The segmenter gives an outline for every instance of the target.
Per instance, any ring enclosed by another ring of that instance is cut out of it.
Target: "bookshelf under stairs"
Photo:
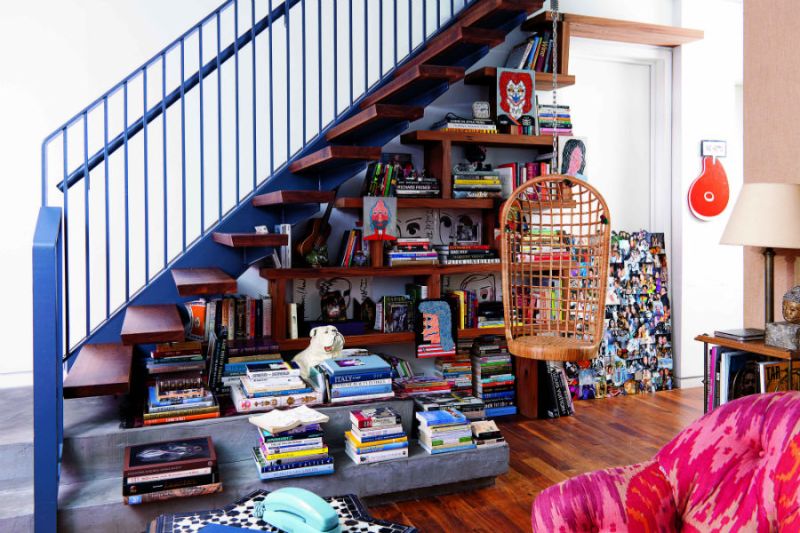
[[[239,192],[238,160],[235,204],[225,213],[220,199],[219,216],[213,224],[202,224],[198,237],[188,239],[184,211],[182,251],[170,259],[164,234],[164,264],[145,267],[147,281],[140,287],[128,288],[128,226],[125,218],[125,298],[114,310],[106,294],[105,311],[98,322],[89,308],[90,297],[69,289],[76,276],[92,277],[88,265],[89,215],[86,219],[87,266],[73,275],[70,270],[83,253],[66,229],[75,213],[67,208],[71,190],[85,194],[87,214],[90,210],[87,178],[122,147],[128,160],[128,138],[143,134],[173,103],[183,105],[186,92],[203,88],[203,81],[229,60],[261,35],[271,35],[274,22],[305,14],[305,2],[288,0],[246,29],[239,28],[232,41],[207,62],[201,55],[200,69],[171,92],[163,89],[160,102],[150,108],[146,94],[144,115],[104,144],[96,154],[87,149],[75,169],[63,159],[64,174],[55,176],[62,203],[49,201],[53,179],[45,162],[42,183],[42,206],[34,240],[35,389],[34,408],[36,434],[35,514],[37,531],[55,530],[57,508],[62,527],[86,530],[121,523],[140,523],[155,512],[155,507],[133,508],[118,503],[120,455],[123,445],[181,436],[215,434],[226,492],[220,495],[163,504],[158,511],[217,506],[261,485],[247,456],[251,436],[236,437],[248,427],[245,415],[174,424],[167,427],[119,429],[119,410],[131,388],[138,346],[185,339],[178,306],[191,297],[231,294],[253,258],[287,242],[284,235],[254,233],[254,226],[302,222],[334,199],[333,190],[379,158],[383,145],[401,134],[401,142],[424,147],[426,168],[436,169],[443,185],[442,198],[399,199],[399,208],[469,208],[483,210],[486,233],[494,226],[498,207],[489,199],[453,199],[449,190],[452,146],[472,144],[546,150],[552,139],[534,136],[459,134],[431,131],[403,132],[456,81],[492,87],[497,73],[493,67],[465,71],[542,5],[542,0],[468,0],[460,11],[441,17],[415,48],[410,45],[406,57],[398,57],[396,36],[394,67],[382,69],[378,80],[355,97],[351,73],[349,108],[336,110],[327,126],[320,115],[317,135],[306,135],[306,116],[303,108],[303,143],[266,177],[254,175],[252,189]],[[508,469],[508,447],[435,457],[413,452],[407,461],[358,467],[339,457],[336,475],[308,481],[306,486],[324,494],[354,491],[370,497],[399,491],[409,497],[434,484],[463,489],[488,483]],[[440,266],[298,269],[261,269],[276,303],[285,301],[287,281],[303,277],[358,276],[404,277],[426,282],[433,296],[440,295],[442,275],[500,271],[498,264]],[[562,59],[559,66],[561,87],[576,82],[567,72],[570,23],[576,25],[572,36],[594,32],[618,38],[621,31],[643,38],[654,32],[661,36],[670,32],[567,17],[562,20]],[[48,137],[42,152],[62,143],[66,153],[69,132],[83,120],[85,136],[87,116],[123,89],[127,99],[128,81],[148,73],[149,62]],[[347,346],[410,343],[412,333],[371,333],[348,337]],[[284,315],[275,312],[272,327],[281,350],[296,351],[307,346],[307,339],[287,339]],[[155,58],[179,47],[183,53],[185,39],[215,20],[219,24],[221,11],[238,8],[237,0],[230,0]],[[345,197],[334,200],[337,209],[361,209],[362,198]],[[322,407],[334,421],[346,416],[347,406]],[[75,302],[85,304],[86,324],[75,325]],[[461,330],[463,338],[501,331],[492,328]],[[392,405],[402,412],[414,410],[410,400],[393,400]],[[540,15],[524,24],[546,24],[548,15]],[[62,359],[70,368],[62,383]],[[535,380],[529,376],[520,380],[532,387]],[[414,418],[403,415],[406,425]]]

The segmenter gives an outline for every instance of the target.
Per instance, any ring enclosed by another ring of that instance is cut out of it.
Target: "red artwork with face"
[[[532,109],[533,86],[531,73],[527,72],[521,72],[505,71],[500,74],[498,85],[500,108],[511,117],[517,121],[522,115],[529,114]]]

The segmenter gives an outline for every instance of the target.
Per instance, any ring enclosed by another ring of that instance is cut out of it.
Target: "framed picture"
[[[364,196],[363,201],[364,241],[372,241],[395,240],[397,236],[397,197],[380,197]]]
[[[529,70],[497,68],[497,106],[496,110],[498,124],[513,124],[518,125],[535,123],[535,73]]]
[[[418,358],[455,356],[457,343],[457,329],[455,319],[455,312],[450,302],[443,299],[426,299],[418,302],[414,313],[415,321],[416,354]]]
[[[585,137],[563,136],[558,136],[558,152],[557,173],[576,177],[583,180],[587,180],[586,170],[587,158],[586,154],[587,150],[587,140]]]

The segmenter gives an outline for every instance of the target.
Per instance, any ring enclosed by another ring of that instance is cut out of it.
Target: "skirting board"
[[[703,376],[693,376],[695,377],[677,378],[676,380],[678,388],[688,388],[703,387]]]

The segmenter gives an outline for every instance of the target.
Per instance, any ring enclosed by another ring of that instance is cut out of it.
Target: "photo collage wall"
[[[673,369],[670,301],[668,287],[669,276],[663,233],[650,233],[643,231],[633,233],[612,231],[609,276],[605,317],[605,334],[600,346],[600,356],[592,361],[565,364],[572,395],[580,400],[673,389]]]

